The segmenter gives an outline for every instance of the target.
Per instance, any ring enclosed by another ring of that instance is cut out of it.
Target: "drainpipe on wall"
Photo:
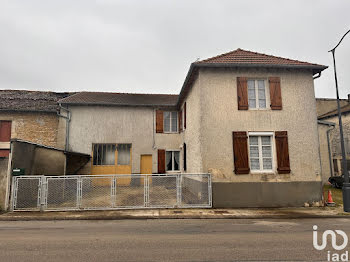
[[[156,126],[155,119],[156,110],[154,107],[153,112],[153,135],[152,133],[153,137],[153,142],[152,147],[154,151],[156,149],[155,142],[155,124]]]
[[[329,138],[330,131],[332,131],[335,127],[335,123],[330,122],[326,121],[318,120],[319,125],[320,124],[326,125],[330,128],[326,131],[327,140],[328,152],[329,161],[330,171],[330,175],[333,176],[334,176],[333,167],[332,169],[333,164],[332,161],[332,157],[330,141],[330,136]]]
[[[63,107],[60,103],[59,106],[59,108],[65,111],[66,111],[67,114],[66,115],[62,115],[59,110],[57,113],[57,115],[65,119],[66,119],[66,129],[65,146],[65,151],[69,151],[69,123],[71,119],[71,113],[68,109],[68,108]]]
[[[332,131],[335,127],[335,125],[329,126],[332,128],[329,128],[326,132],[327,139],[328,149],[329,156],[330,170],[331,177],[335,176],[334,175],[333,169],[332,166],[333,165],[332,160],[331,150],[330,141],[330,136],[329,138],[330,131]]]

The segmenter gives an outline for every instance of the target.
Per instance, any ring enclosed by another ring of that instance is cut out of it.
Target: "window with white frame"
[[[171,111],[165,111],[164,114],[164,132],[178,132],[178,112],[174,111],[170,112]]]
[[[248,80],[248,98],[249,108],[255,109],[253,108],[260,109],[258,108],[265,109],[267,106],[267,92],[266,87],[265,80]]]
[[[179,171],[180,169],[180,161],[179,163],[180,156],[180,152],[178,151],[166,151],[166,171]]]
[[[253,171],[272,171],[273,169],[273,163],[272,144],[272,140],[273,136],[269,134],[249,134],[249,149],[250,169]]]

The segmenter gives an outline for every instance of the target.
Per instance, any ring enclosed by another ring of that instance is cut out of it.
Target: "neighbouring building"
[[[79,170],[79,174],[200,173],[210,172],[212,176],[213,202],[214,207],[262,207],[297,206],[321,200],[322,196],[319,139],[313,77],[322,73],[326,66],[278,57],[237,49],[237,50],[208,59],[192,63],[179,95],[131,94],[92,92],[81,92],[59,100],[61,112],[67,118],[59,118],[59,125],[65,132],[65,139],[61,141],[66,150],[78,152],[91,156],[89,163]]]
[[[324,130],[320,129],[320,124],[319,125],[320,139],[320,143],[326,144],[328,138],[329,156],[329,160],[322,160],[322,165],[328,165],[327,170],[329,170],[323,177],[325,183],[330,176],[337,176],[342,174],[342,166],[341,164],[342,160],[340,140],[339,125],[337,111],[337,105],[336,105],[328,111],[318,116],[319,123],[323,123],[330,123],[333,125],[329,125],[328,132]],[[350,103],[350,99],[346,100],[341,100],[341,109],[343,128],[344,139],[346,155],[347,163],[348,167],[350,167]],[[335,99],[332,100],[336,101]]]
[[[65,136],[65,132],[59,125],[58,105],[57,101],[70,95],[70,93],[63,93],[17,90],[1,90],[0,93],[0,208],[4,209],[8,203],[8,195],[11,179],[12,169],[16,168],[21,168],[25,175],[61,175],[79,169],[79,163],[87,163],[80,158],[89,159],[89,155],[67,152],[59,145],[64,145]],[[68,165],[66,161],[67,156],[76,160],[78,154],[79,158],[74,164]]]
[[[332,98],[316,98],[316,107],[317,115],[318,117],[335,110],[336,108],[337,110],[337,100]],[[341,107],[346,105],[349,103],[349,99],[340,99],[340,105]]]

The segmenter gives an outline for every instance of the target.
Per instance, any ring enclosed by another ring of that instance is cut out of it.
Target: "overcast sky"
[[[261,1],[245,0],[239,1],[201,0],[167,1],[63,0],[37,1],[33,0],[0,0],[0,88],[60,91],[75,91],[84,90],[91,91],[161,93],[179,93],[191,62],[210,57],[239,48],[310,62],[323,64],[330,66],[315,83],[316,97],[335,97],[332,57],[327,51],[335,46],[345,32],[350,29],[350,0],[286,1]],[[340,93],[341,97],[345,97],[350,91],[350,33],[338,48],[336,54]]]

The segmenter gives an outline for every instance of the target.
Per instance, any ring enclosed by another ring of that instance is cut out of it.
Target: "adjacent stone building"
[[[59,118],[57,114],[58,110],[58,106],[57,101],[69,95],[69,93],[60,93],[18,90],[0,90],[0,208],[4,208],[5,204],[6,192],[10,182],[11,164],[9,164],[9,160],[11,151],[11,140],[17,139],[34,143],[50,147],[57,147],[58,136],[64,136],[64,133],[59,134],[58,129]],[[22,155],[28,159],[32,156],[26,155]]]
[[[342,174],[342,167],[341,162],[342,158],[341,151],[340,139],[339,124],[337,106],[335,105],[333,109],[323,114],[318,116],[318,119],[323,122],[328,122],[333,123],[334,127],[331,127],[329,133],[329,140],[330,154],[331,158],[330,165],[332,165],[331,171],[325,173],[324,177],[325,183],[330,176],[336,176]],[[342,100],[342,105],[341,109],[343,128],[344,140],[348,167],[350,167],[350,105],[348,100]],[[320,134],[320,139],[322,139],[322,134]],[[328,137],[323,137],[324,140]]]

